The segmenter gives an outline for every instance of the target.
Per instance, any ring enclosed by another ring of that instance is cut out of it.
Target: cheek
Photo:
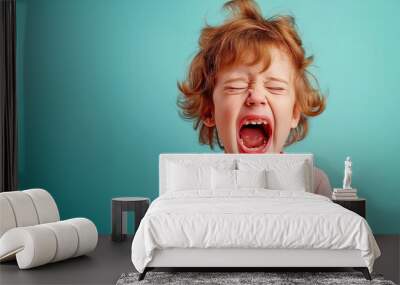
[[[275,139],[279,142],[285,141],[287,138],[287,134],[288,136],[291,126],[291,119],[292,121],[294,102],[291,100],[281,100],[280,102],[276,102],[273,106],[272,110],[274,114],[275,124]]]
[[[237,148],[236,137],[236,121],[238,117],[239,112],[242,105],[240,98],[231,96],[226,96],[223,98],[215,98],[214,101],[215,121],[218,134],[219,138],[223,144],[225,149],[225,152],[230,153],[234,153],[238,152]]]
[[[214,105],[215,109],[215,118],[217,126],[217,129],[221,132],[227,132],[226,128],[228,128],[234,125],[240,106],[235,98],[224,98],[222,101],[220,98],[216,98]]]

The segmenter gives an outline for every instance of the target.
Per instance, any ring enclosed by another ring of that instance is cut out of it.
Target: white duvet
[[[132,244],[132,261],[136,269],[141,273],[152,258],[154,249],[175,248],[258,248],[345,249],[359,249],[367,267],[371,273],[374,260],[380,256],[380,252],[369,226],[364,218],[334,203],[329,199],[323,196],[305,192],[295,191],[285,191],[258,189],[242,189],[238,191],[220,191],[216,192],[198,191],[184,191],[167,193],[154,200],[140,224]]]

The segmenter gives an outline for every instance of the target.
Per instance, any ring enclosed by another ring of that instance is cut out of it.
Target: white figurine
[[[352,162],[349,156],[346,158],[345,165],[344,176],[343,185],[343,189],[352,189],[351,185],[352,173]]]

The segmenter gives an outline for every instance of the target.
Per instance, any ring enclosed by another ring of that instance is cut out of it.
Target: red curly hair
[[[295,72],[295,79],[294,83],[296,100],[296,104],[301,113],[299,122],[296,128],[292,128],[286,141],[285,146],[304,139],[308,131],[308,117],[318,115],[324,111],[326,104],[326,98],[320,94],[319,90],[313,87],[310,81],[310,76],[317,81],[306,68],[314,61],[312,56],[306,57],[302,42],[296,30],[294,18],[290,16],[276,16],[266,19],[262,16],[258,5],[252,0],[233,0],[225,3],[223,7],[231,12],[231,17],[219,26],[211,26],[207,24],[202,30],[199,40],[199,50],[191,62],[186,80],[177,84],[181,93],[178,98],[177,104],[180,109],[180,115],[185,119],[193,120],[195,130],[199,129],[199,143],[208,144],[212,150],[215,142],[223,149],[215,126],[209,127],[204,124],[204,120],[212,117],[214,106],[212,97],[217,78],[218,72],[225,68],[233,66],[240,63],[244,63],[252,65],[261,61],[267,70],[270,63],[270,58],[267,47],[277,47],[287,53],[292,62]],[[249,52],[252,56],[251,63],[246,59]]]

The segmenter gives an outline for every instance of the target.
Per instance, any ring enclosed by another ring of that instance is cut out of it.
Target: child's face
[[[276,48],[270,48],[271,62],[267,70],[262,73],[262,63],[251,66],[241,65],[225,69],[218,74],[215,88],[213,93],[214,111],[214,118],[219,137],[227,153],[277,153],[281,152],[291,129],[297,126],[301,113],[295,108],[294,77],[294,69],[287,54]]]

